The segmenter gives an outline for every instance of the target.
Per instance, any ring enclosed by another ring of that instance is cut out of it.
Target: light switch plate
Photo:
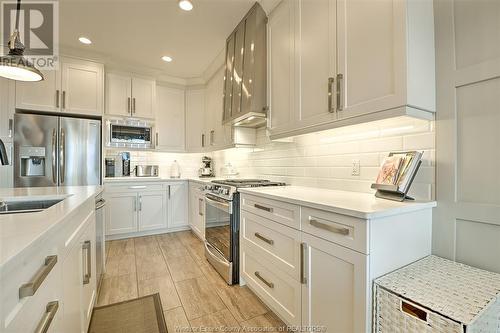
[[[360,176],[360,160],[356,159],[353,159],[352,162],[352,176]]]

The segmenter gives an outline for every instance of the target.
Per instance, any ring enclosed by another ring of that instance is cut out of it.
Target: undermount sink
[[[0,214],[5,214],[28,213],[37,212],[42,211],[60,202],[65,199],[52,199],[48,200],[26,200],[0,201]]]

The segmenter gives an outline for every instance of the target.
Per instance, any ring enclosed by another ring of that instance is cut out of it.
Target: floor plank
[[[127,254],[122,256],[113,256],[108,259],[106,265],[106,271],[103,278],[106,278],[123,275],[136,274],[136,269],[135,254]]]
[[[136,255],[136,261],[137,277],[138,281],[151,279],[157,277],[170,274],[168,272],[167,266],[164,259],[162,255],[153,255],[149,256],[145,255],[140,257]]]
[[[108,257],[110,258],[116,256],[121,256],[129,254],[133,254],[135,253],[134,246],[134,240],[132,237],[131,239],[117,240],[111,241],[109,244],[109,250]]]
[[[138,297],[137,286],[136,274],[125,275],[112,277],[103,279],[97,304],[99,306],[116,303],[127,300],[136,298]]]
[[[197,277],[203,276],[203,275],[199,268],[197,263],[189,256],[184,256],[182,257],[177,257],[167,258],[167,262],[169,270],[171,273],[172,278],[174,282],[178,282],[184,280],[191,279]]]
[[[194,332],[236,332],[239,330],[240,326],[229,310],[223,309],[224,310],[215,313],[203,316],[199,318],[194,319],[190,321],[191,326]]]
[[[164,311],[175,308],[181,306],[181,303],[170,275],[165,275],[155,278],[146,280],[138,281],[138,291],[139,297],[148,295],[156,293],[159,293],[162,305]]]
[[[258,316],[246,321],[241,323],[244,330],[255,332],[262,332],[260,331],[269,332],[283,332],[287,331],[286,326],[273,312],[269,312],[265,314]]]
[[[226,308],[224,304],[210,283],[203,277],[199,278],[191,279],[175,282],[176,288],[187,316],[188,320],[190,320],[201,317],[205,315],[217,312]]]
[[[255,295],[248,287],[233,286],[229,288],[218,288],[217,292],[226,306],[239,323],[240,322],[262,315],[268,312],[267,308]]]
[[[170,333],[185,332],[191,332],[191,328],[189,323],[187,319],[183,307],[178,307],[173,309],[165,311],[164,314],[168,332]]]

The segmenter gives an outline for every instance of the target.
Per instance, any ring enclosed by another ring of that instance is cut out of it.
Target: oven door
[[[232,201],[222,199],[210,194],[205,194],[205,246],[206,250],[205,253],[208,260],[225,280],[227,283],[232,284],[232,262],[231,227],[231,220],[233,216],[232,207]]]

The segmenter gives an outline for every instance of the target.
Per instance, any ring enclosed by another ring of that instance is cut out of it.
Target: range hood
[[[224,84],[224,103],[223,124],[231,124],[235,126],[255,128],[265,126],[267,122],[266,76],[267,72],[266,55],[266,31],[267,17],[265,12],[259,3],[255,3],[226,41],[226,54]]]

